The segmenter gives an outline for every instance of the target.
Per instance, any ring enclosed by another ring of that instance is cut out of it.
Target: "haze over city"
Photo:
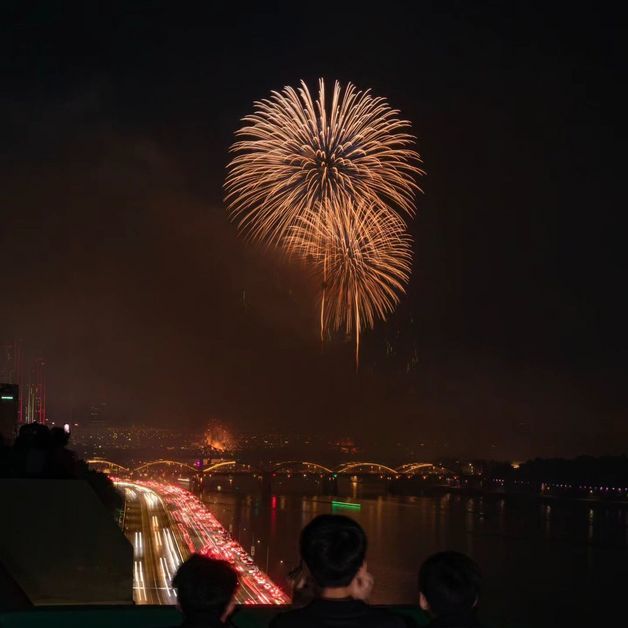
[[[622,267],[626,260],[619,214],[620,144],[614,127],[621,114],[615,92],[619,83],[618,28],[611,15],[532,3],[506,7],[454,3],[448,12],[434,5],[382,14],[343,8],[324,21],[298,9],[268,10],[250,19],[237,8],[171,10],[167,3],[115,15],[102,5],[48,6],[45,23],[16,2],[0,26],[4,93],[0,106],[4,129],[0,242],[3,294],[0,310],[0,340],[20,339],[30,357],[43,356],[47,365],[49,417],[78,419],[90,402],[106,400],[112,422],[198,429],[215,419],[239,431],[278,429],[288,433],[316,432],[380,441],[383,452],[402,439],[426,443],[430,453],[517,459],[535,456],[622,453],[628,432],[625,419],[626,304]],[[273,253],[241,240],[225,209],[223,183],[234,133],[256,100],[303,79],[313,87],[320,76],[383,94],[411,123],[425,171],[411,231],[414,257],[410,284],[395,313],[363,335],[360,370],[355,374],[352,340],[339,337],[321,347],[316,307],[317,279]]]
[[[152,0],[6,1],[0,3],[0,578],[0,628],[99,627],[270,628],[553,628],[625,624],[628,571],[628,353],[623,152],[625,15],[614,4],[509,0],[303,3],[223,3]]]

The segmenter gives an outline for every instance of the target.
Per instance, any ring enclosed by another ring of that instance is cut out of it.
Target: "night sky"
[[[383,451],[397,442],[424,442],[426,455],[458,454],[514,457],[624,452],[628,441],[626,377],[627,366],[623,143],[619,131],[624,52],[619,48],[623,18],[599,3],[582,9],[574,2],[439,2],[305,5],[263,3],[265,10],[171,2],[2,2],[0,24],[1,93],[0,98],[0,267],[2,271],[0,339],[21,338],[29,355],[44,355],[48,365],[49,415],[78,418],[91,401],[108,400],[112,421],[197,427],[214,418],[239,430],[278,429],[380,440]],[[222,202],[227,151],[240,120],[268,92],[303,79],[313,86],[318,77],[356,84],[384,96],[412,122],[426,172],[412,230],[415,256],[412,283],[395,316],[365,336],[361,372],[354,374],[351,343],[340,339],[320,350],[314,279],[240,240]]]

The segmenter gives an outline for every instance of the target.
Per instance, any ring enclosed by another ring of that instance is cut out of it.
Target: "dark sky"
[[[625,22],[609,5],[535,2],[438,2],[306,5],[258,3],[258,9],[224,3],[126,2],[2,2],[0,25],[0,191],[1,338],[21,338],[29,353],[47,358],[50,413],[54,416],[78,415],[90,400],[108,399],[114,421],[199,426],[213,418],[247,431],[275,425],[286,430],[354,435],[366,442],[426,442],[426,452],[518,456],[626,451],[626,325],[624,148],[619,131],[624,52],[619,46]],[[350,344],[339,340],[320,351],[313,280],[239,240],[222,204],[222,186],[232,135],[254,100],[302,78],[312,84],[320,76],[374,89],[411,119],[427,173],[412,230],[415,241],[414,273],[409,290],[394,318],[366,336],[362,371],[354,375]]]

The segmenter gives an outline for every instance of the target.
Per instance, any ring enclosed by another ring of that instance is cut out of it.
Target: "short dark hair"
[[[238,585],[238,578],[235,571],[228,562],[211,558],[198,554],[193,554],[180,565],[173,579],[172,584],[177,591],[177,598],[182,612],[187,616],[211,613],[219,616],[224,612]]]
[[[475,605],[480,594],[481,582],[481,573],[479,567],[471,558],[459,552],[451,551],[445,551],[430,556],[422,565],[419,572],[419,589],[426,599],[432,612],[436,616],[471,612]]]
[[[357,522],[345,516],[324,514],[317,516],[303,528],[300,538],[300,548],[301,556],[315,581],[321,587],[340,587],[349,585],[364,562],[367,548],[367,539],[364,531]]]

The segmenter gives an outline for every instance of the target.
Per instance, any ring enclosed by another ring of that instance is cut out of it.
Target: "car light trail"
[[[147,603],[147,594],[145,584],[143,568],[141,560],[134,560],[134,584],[133,588],[136,593],[139,603]]]
[[[143,557],[143,540],[141,531],[136,531],[135,534],[133,546],[134,546],[134,557],[139,559]]]
[[[176,597],[171,585],[172,578],[179,564],[192,553],[196,552],[211,557],[228,561],[238,573],[241,585],[237,593],[237,602],[243,604],[288,604],[289,598],[267,575],[256,566],[252,558],[233,538],[197,497],[188,491],[174,484],[150,481],[140,482],[116,481],[118,486],[125,489],[125,495],[142,505],[141,529],[133,533],[127,531],[129,539],[133,543],[136,560],[134,566],[134,588],[137,603],[175,604]]]

